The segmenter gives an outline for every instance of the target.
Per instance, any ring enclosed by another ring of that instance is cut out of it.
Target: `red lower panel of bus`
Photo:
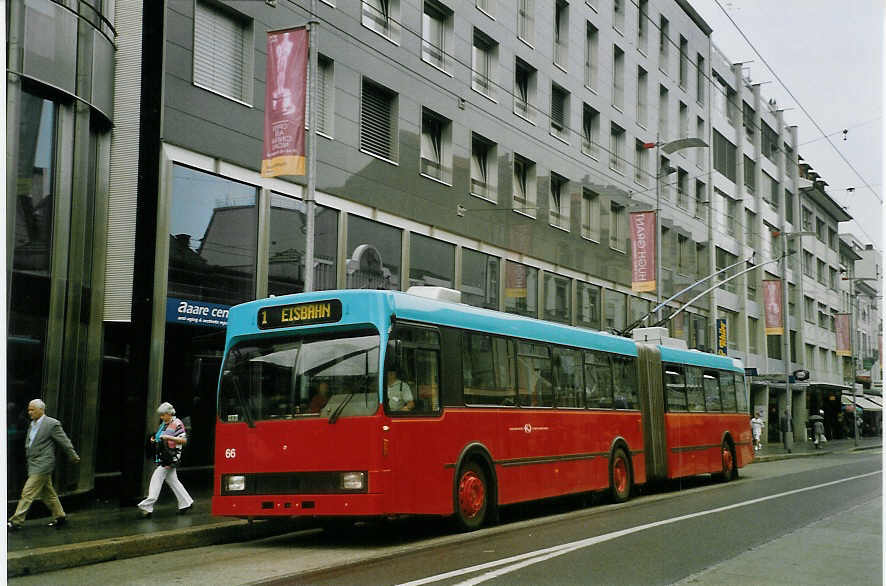
[[[749,416],[741,414],[724,414],[666,413],[665,422],[668,453],[668,477],[675,478],[722,471],[723,467],[722,455],[724,442],[729,438],[734,449],[735,464],[739,469],[753,461],[753,452],[749,422]]]
[[[376,416],[342,418],[332,425],[325,419],[258,421],[252,429],[244,423],[220,423],[216,425],[215,482],[212,514],[245,517],[421,514],[448,515],[453,513],[455,473],[469,457],[492,466],[486,469],[489,491],[497,493],[497,503],[506,504],[609,487],[609,460],[616,440],[624,443],[631,459],[634,484],[646,482],[641,416],[637,411],[614,412],[458,408],[448,410],[440,417],[387,418],[380,410]],[[368,483],[361,489],[341,489],[336,480],[346,472],[364,472]],[[222,490],[222,483],[230,475],[246,477],[244,492]]]

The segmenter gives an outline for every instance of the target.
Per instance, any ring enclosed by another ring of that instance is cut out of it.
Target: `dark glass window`
[[[607,409],[613,408],[613,401],[612,382],[613,376],[609,356],[605,353],[587,350],[584,354],[584,377],[586,401],[588,408]]]
[[[257,238],[257,188],[179,165],[173,165],[173,188],[169,227],[170,248],[167,297],[231,305],[253,299]]]
[[[734,373],[734,377],[736,396],[736,408],[739,413],[748,413],[748,398],[746,394],[745,379],[743,374]]]
[[[410,239],[410,258],[409,281],[410,286],[435,286],[452,288],[454,283],[454,259],[455,245],[418,234],[412,233]]]
[[[400,290],[402,230],[357,216],[348,215],[348,257],[346,262],[347,288],[356,289],[375,289]]]
[[[583,407],[582,370],[582,359],[581,352],[571,349],[554,347],[553,352],[553,363],[555,403],[556,407]]]
[[[558,322],[571,323],[571,279],[562,277],[549,273],[544,273],[544,319]]]
[[[553,402],[552,370],[550,352],[548,345],[526,342],[517,342],[517,383],[520,406],[543,407],[553,407]]]
[[[275,295],[304,292],[305,251],[306,243],[306,206],[303,201],[287,196],[271,193],[270,230],[268,257],[268,293]],[[338,211],[317,205],[315,209],[314,266],[314,290],[327,290],[336,288],[336,267],[338,232]]]
[[[737,408],[736,396],[734,382],[734,375],[730,372],[719,372],[719,378],[722,402],[722,408],[724,412],[736,412]]]
[[[706,409],[710,412],[720,412],[722,409],[721,399],[717,373],[713,371],[704,371],[703,376],[703,384],[705,396]]]
[[[462,256],[462,284],[461,288],[462,302],[474,306],[498,310],[499,306],[500,260],[496,257],[468,249],[463,249]]]
[[[465,332],[462,337],[462,359],[464,399],[466,404],[515,406],[514,378],[511,366],[512,362],[509,349],[510,343],[503,338]]]
[[[436,413],[440,407],[440,366],[440,350],[439,333],[435,328],[406,325],[398,325],[391,338],[400,342],[400,356],[389,356],[396,348],[390,345],[386,357],[384,385],[386,408],[389,412],[402,412],[409,415]]]
[[[578,281],[577,286],[576,320],[578,325],[600,330],[601,317],[600,301],[601,289],[599,286]]]
[[[703,412],[706,410],[702,374],[700,367],[687,366],[685,370],[686,380],[686,386],[688,405],[688,410],[692,412]]]
[[[614,405],[616,409],[635,409],[639,408],[637,389],[636,362],[633,357],[619,356],[612,356],[611,360],[613,368],[614,394]]]
[[[506,261],[506,277],[504,311],[531,317],[538,317],[538,269],[510,261]]]
[[[685,380],[683,367],[670,364],[664,366],[664,378],[667,406],[667,411],[672,412],[687,411],[687,400]]]

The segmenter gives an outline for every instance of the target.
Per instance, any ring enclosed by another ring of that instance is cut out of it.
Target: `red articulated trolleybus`
[[[462,529],[472,530],[496,519],[499,506],[573,493],[608,490],[615,501],[627,501],[637,483],[715,472],[729,481],[753,458],[744,372],[740,361],[668,345],[660,327],[635,331],[634,339],[463,305],[455,290],[415,286],[408,293],[370,290],[325,291],[264,299],[236,306],[230,310],[223,367],[219,383],[212,514],[245,518],[304,516],[334,519],[416,515],[453,516]]]

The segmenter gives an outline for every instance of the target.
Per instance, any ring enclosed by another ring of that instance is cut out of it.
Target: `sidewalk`
[[[311,519],[248,522],[243,520],[211,516],[211,487],[206,481],[185,483],[196,502],[188,515],[177,515],[175,499],[165,487],[151,520],[137,519],[137,507],[120,507],[114,502],[92,501],[86,506],[67,510],[68,525],[59,531],[48,527],[49,517],[29,518],[22,530],[7,535],[7,577],[13,577],[186,548],[255,539],[290,532],[311,526]],[[815,456],[858,449],[871,449],[882,447],[882,437],[862,438],[857,449],[852,439],[829,441],[823,449],[817,451],[811,443],[794,445],[792,454],[787,454],[780,444],[769,444],[756,454],[755,461],[762,462],[790,458]]]

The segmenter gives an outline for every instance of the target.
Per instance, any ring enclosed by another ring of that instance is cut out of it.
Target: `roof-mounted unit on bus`
[[[683,349],[688,349],[686,342],[681,339],[669,337],[667,328],[663,327],[649,327],[645,328],[637,328],[632,331],[633,341],[653,343],[669,347]]]
[[[412,286],[407,289],[406,293],[412,295],[452,303],[461,303],[461,292],[457,290],[435,286]]]

